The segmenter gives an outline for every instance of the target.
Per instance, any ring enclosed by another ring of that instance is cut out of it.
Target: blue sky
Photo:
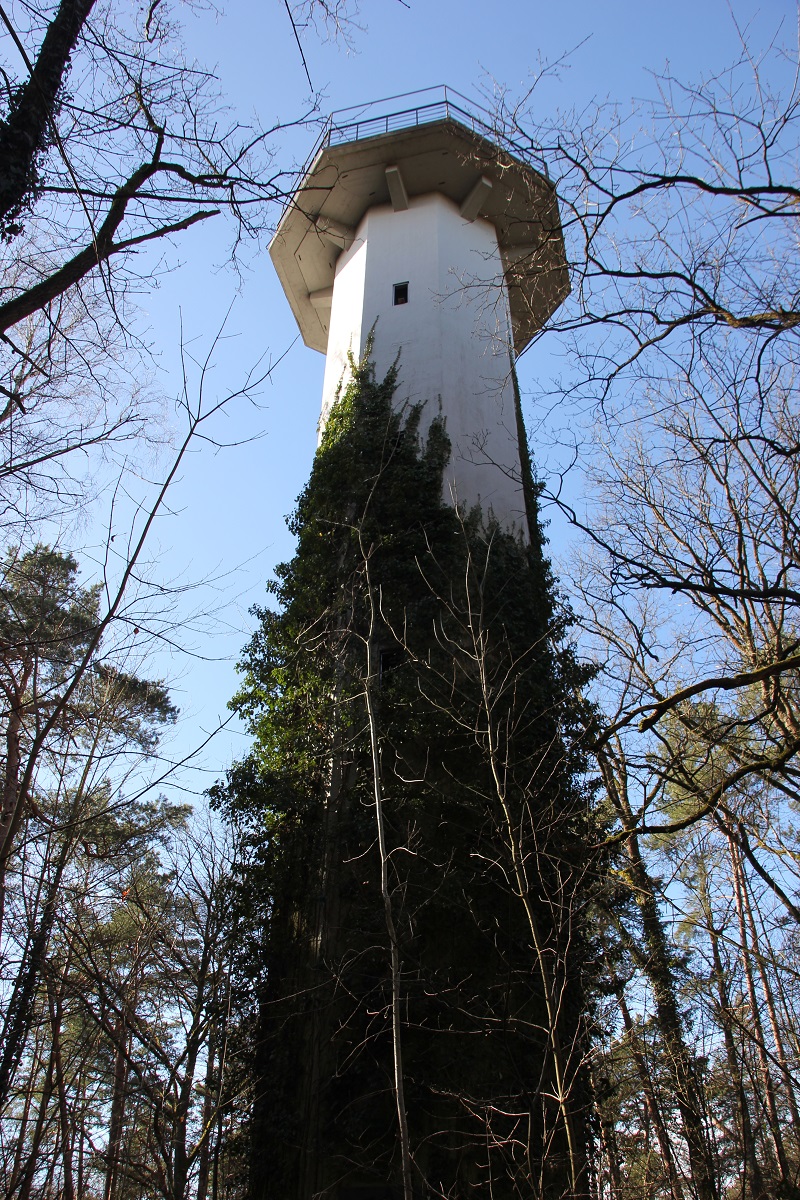
[[[168,395],[177,392],[180,331],[203,353],[232,305],[212,384],[224,389],[262,356],[283,359],[261,394],[259,408],[237,403],[221,423],[220,436],[234,442],[257,439],[219,453],[206,444],[190,456],[172,498],[173,515],[161,523],[157,537],[166,575],[199,576],[234,573],[207,600],[224,606],[211,623],[217,636],[190,638],[201,657],[155,661],[150,670],[179,675],[174,694],[186,717],[175,745],[182,755],[221,716],[237,681],[232,666],[252,624],[246,608],[265,597],[265,579],[293,547],[283,522],[308,474],[314,451],[324,360],[302,346],[263,244],[249,248],[247,273],[241,288],[226,267],[229,232],[219,221],[188,231],[176,247],[157,290],[143,298],[144,317],[159,355],[162,388]],[[792,0],[673,0],[668,5],[647,0],[570,0],[559,4],[512,0],[489,7],[459,0],[364,0],[350,35],[350,45],[304,30],[303,47],[314,87],[321,94],[324,111],[442,82],[473,96],[498,84],[517,94],[526,91],[539,60],[565,62],[537,93],[541,117],[608,98],[626,107],[655,93],[653,74],[667,68],[688,81],[721,69],[742,52],[736,23],[757,50],[777,35],[791,44],[798,14]],[[309,87],[281,0],[230,0],[229,12],[218,16],[208,11],[185,16],[188,56],[216,69],[227,101],[246,123],[256,112],[263,123],[296,119],[308,103]],[[221,736],[205,755],[206,783],[246,746],[239,733]],[[297,130],[276,147],[276,163],[290,167],[305,158],[315,139],[312,130]],[[526,355],[521,372],[522,391],[530,391],[543,361]]]

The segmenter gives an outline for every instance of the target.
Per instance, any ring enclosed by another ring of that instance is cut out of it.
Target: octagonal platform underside
[[[384,168],[397,165],[409,198],[437,192],[461,206],[483,175],[493,182],[480,207],[479,218],[490,221],[496,230],[505,273],[516,354],[521,352],[570,291],[556,195],[552,184],[538,172],[458,122],[450,119],[374,137],[327,147],[319,153],[284,214],[270,246],[270,254],[307,347],[326,353],[330,310],[325,298],[332,288],[337,257],[354,236],[359,223],[369,208],[391,202]]]

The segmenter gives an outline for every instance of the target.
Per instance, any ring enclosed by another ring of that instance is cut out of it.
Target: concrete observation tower
[[[453,451],[445,480],[446,498],[467,510],[478,505],[507,529],[528,535],[523,487],[523,431],[514,387],[513,361],[570,291],[555,190],[544,172],[520,160],[513,145],[492,131],[490,117],[450,88],[440,87],[333,114],[271,242],[270,253],[306,345],[326,354],[320,430],[323,426],[348,368],[348,354],[360,359],[372,331],[374,360],[379,379],[399,357],[398,406],[424,403],[421,431],[438,415],[443,415]]]
[[[342,474],[320,477],[343,491],[305,527],[337,536],[302,539],[296,560],[307,636],[290,623],[298,683],[285,713],[276,709],[282,764],[264,774],[264,797],[277,814],[274,905],[264,946],[265,990],[260,1001],[251,1162],[252,1200],[469,1200],[575,1196],[584,1146],[580,968],[573,963],[572,907],[559,863],[570,856],[585,802],[559,738],[560,695],[545,629],[552,610],[547,578],[530,528],[527,454],[513,362],[569,291],[555,188],[460,95],[442,87],[333,116],[278,227],[270,252],[306,344],[326,354],[321,430],[353,360],[370,348],[378,378],[399,363],[394,403],[400,411],[420,406],[420,436],[441,416],[452,448],[442,483],[445,501],[499,523],[509,537],[486,539],[470,525],[463,540],[438,500],[439,477],[416,459],[415,446],[399,437],[397,461],[373,492],[379,516],[370,576],[383,596],[378,622],[353,540],[339,518],[366,479],[343,477],[378,446],[384,430],[352,427],[342,439]],[[459,613],[468,552],[463,542],[485,556],[483,620],[503,674],[513,660],[513,688],[504,683],[490,720],[509,730],[502,753],[519,829],[541,814],[541,827],[523,850],[533,879],[522,906],[495,786],[492,753],[484,746],[481,690]],[[451,574],[438,601],[425,572],[441,566]],[[354,413],[388,415],[383,394],[378,408],[355,404]],[[319,611],[309,595],[320,577]],[[545,960],[562,973],[551,985]]]

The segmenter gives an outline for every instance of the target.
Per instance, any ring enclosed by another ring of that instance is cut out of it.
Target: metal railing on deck
[[[307,171],[321,149],[330,146],[376,137],[400,130],[444,120],[453,120],[527,161],[532,157],[531,148],[522,146],[500,129],[489,112],[476,103],[445,84],[406,93],[335,111],[326,121],[321,135],[307,161],[303,173]],[[547,176],[546,164],[536,155],[536,169]],[[408,101],[402,108],[389,107],[400,101]]]
[[[441,85],[416,92],[402,94],[335,112],[330,116],[325,145],[333,145],[349,141],[355,141],[441,120],[453,119],[484,136],[495,137],[496,133],[491,121],[491,115],[470,100],[445,85]],[[374,110],[404,99],[412,99],[417,102],[400,109],[376,114]]]

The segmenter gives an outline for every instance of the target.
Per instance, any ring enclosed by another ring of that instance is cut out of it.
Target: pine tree
[[[536,512],[536,490],[529,486],[530,545],[479,513],[459,512],[442,500],[442,475],[450,450],[443,422],[434,420],[420,439],[421,408],[393,410],[396,371],[378,382],[368,361],[357,365],[328,422],[311,476],[292,521],[298,552],[278,570],[277,610],[258,609],[259,626],[243,657],[244,684],[233,702],[254,733],[253,751],[216,792],[217,804],[250,820],[254,861],[240,894],[252,937],[242,940],[258,990],[251,1189],[254,1199],[365,1196],[587,1194],[586,988],[595,956],[588,930],[597,833],[577,735],[582,674],[563,641],[567,617],[556,602]]]

